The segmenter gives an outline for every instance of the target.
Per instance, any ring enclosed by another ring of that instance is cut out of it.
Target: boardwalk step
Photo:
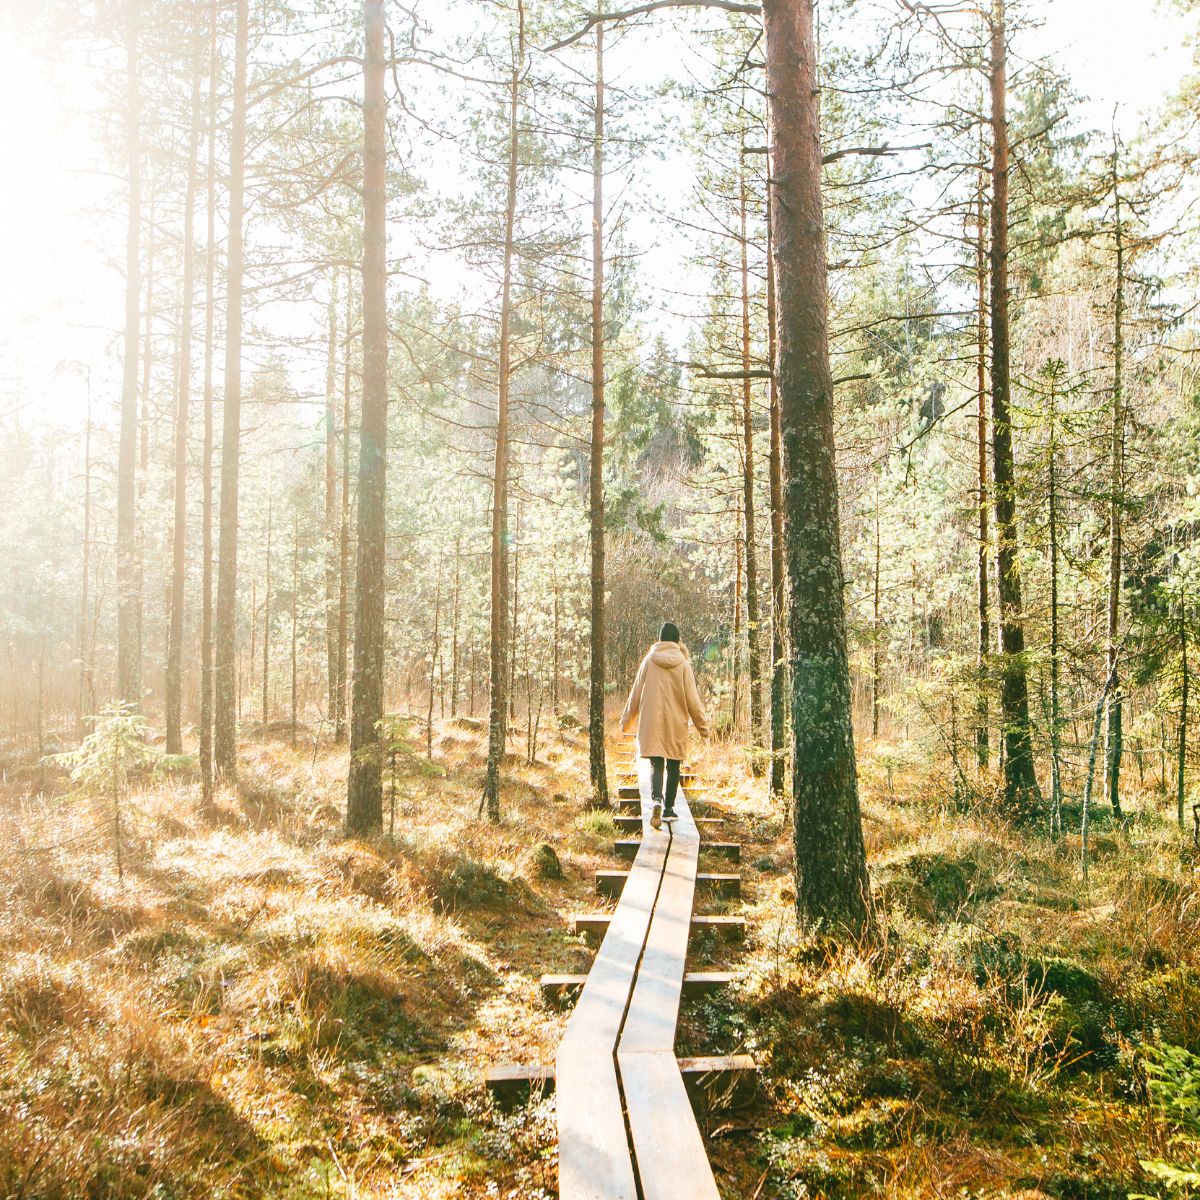
[[[639,814],[641,810],[641,802],[640,798],[619,798],[618,803],[619,813],[627,815]]]
[[[618,797],[621,799],[631,799],[640,800],[640,789],[635,783],[634,785],[623,785],[618,788]]]
[[[696,887],[706,887],[721,897],[740,897],[741,875],[717,873],[697,873],[696,878]],[[595,872],[596,888],[599,894],[611,897],[619,897],[629,876],[629,872],[624,870],[599,870]]]
[[[633,815],[617,815],[613,819],[618,831],[625,833],[641,833],[643,826],[643,820],[640,812]],[[725,818],[719,817],[694,817],[695,824],[703,830],[706,826],[716,826],[724,823]]]
[[[690,919],[691,934],[711,933],[724,940],[743,940],[745,932],[745,919],[739,916],[719,915],[693,915]],[[607,932],[612,920],[612,914],[607,913],[574,914],[571,918],[571,931],[576,934],[592,934],[602,936]]]
[[[702,853],[706,852],[734,862],[740,862],[740,844],[729,842],[701,842],[700,849]],[[641,843],[641,839],[617,839],[614,844],[614,851],[617,857],[631,861],[635,858]]]
[[[707,994],[730,985],[735,977],[733,973],[722,971],[685,972],[681,989],[683,996],[690,997]],[[556,999],[576,994],[581,990],[587,979],[587,974],[546,974],[541,977],[539,985],[543,998]]]
[[[694,1105],[703,1109],[725,1107],[732,1103],[742,1103],[753,1094],[757,1077],[757,1067],[752,1057],[744,1054],[678,1058],[679,1069]],[[553,1065],[531,1064],[493,1066],[486,1071],[485,1083],[495,1100],[502,1108],[512,1107],[525,1101],[533,1091],[548,1094],[554,1090],[555,1076]]]

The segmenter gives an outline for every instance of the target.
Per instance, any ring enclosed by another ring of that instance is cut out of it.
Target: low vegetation
[[[131,774],[124,810],[124,881],[116,877],[109,794],[83,792],[61,762],[37,763],[10,750],[4,776],[0,990],[0,1195],[33,1197],[258,1196],[550,1197],[556,1193],[553,1099],[502,1113],[482,1086],[489,1063],[551,1060],[567,1011],[537,998],[541,971],[586,971],[592,950],[568,930],[570,912],[596,908],[590,872],[611,862],[612,817],[587,808],[585,742],[570,732],[555,736],[532,766],[516,746],[509,809],[498,827],[476,819],[486,731],[444,721],[427,760],[419,748],[397,757],[394,834],[365,844],[341,836],[344,753],[281,740],[248,749],[239,793],[218,793],[216,813],[203,819],[189,758],[144,764]],[[740,982],[729,994],[684,1005],[680,1053],[752,1052],[763,1069],[755,1097],[705,1115],[704,1126],[724,1195],[751,1198],[963,1195],[1074,1198],[1192,1195],[1200,1152],[1200,908],[1191,857],[1149,793],[1126,825],[1097,828],[1088,887],[1081,885],[1077,839],[1057,844],[953,801],[953,786],[910,758],[899,772],[864,762],[868,845],[880,922],[874,940],[840,948],[806,941],[796,932],[787,817],[763,807],[736,752],[718,744],[697,765],[743,846],[747,944],[696,943],[696,961],[738,969]]]

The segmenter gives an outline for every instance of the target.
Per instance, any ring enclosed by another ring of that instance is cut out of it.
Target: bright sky
[[[37,56],[23,38],[17,7],[30,0],[0,0],[0,163],[5,163],[6,179],[0,191],[0,422],[41,411],[73,424],[81,417],[89,363],[94,403],[101,414],[112,412],[119,380],[122,311],[123,225],[121,181],[105,177],[105,151],[92,143],[97,129],[85,114],[98,103],[92,70],[71,62],[69,47],[55,64]],[[1045,0],[1045,26],[1032,40],[1029,53],[1053,53],[1088,99],[1080,123],[1107,129],[1116,104],[1123,133],[1132,134],[1141,113],[1157,106],[1189,69],[1193,51],[1183,43],[1189,25],[1174,8],[1161,7],[1153,0]],[[672,259],[680,243],[665,238],[641,264],[655,282],[672,279]],[[649,78],[664,59],[662,43],[648,37],[629,40],[644,47],[645,60],[630,73]],[[671,165],[648,173],[651,192],[676,181]],[[114,140],[120,139],[119,121],[110,125]]]
[[[1050,0],[1044,5],[1045,25],[1040,34],[1038,50],[1051,54],[1065,66],[1078,91],[1091,99],[1084,115],[1086,122],[1107,129],[1115,104],[1121,104],[1121,129],[1127,135],[1135,130],[1138,114],[1157,105],[1189,70],[1193,50],[1185,44],[1190,25],[1175,8],[1154,0]]]

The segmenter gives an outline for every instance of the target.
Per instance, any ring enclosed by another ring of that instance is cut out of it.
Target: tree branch
[[[772,373],[769,368],[754,368],[747,370],[724,370],[714,369],[704,363],[688,362],[679,362],[678,365],[692,370],[697,378],[703,379],[726,380],[737,380],[770,378]]]
[[[727,12],[760,15],[762,5],[755,3],[741,3],[734,0],[651,0],[645,3],[626,9],[609,13],[595,13],[588,16],[584,25],[572,34],[544,48],[543,53],[551,53],[571,45],[585,37],[594,27],[602,23],[614,23],[667,8],[696,7],[716,8]]]
[[[929,148],[933,143],[928,143],[906,146],[891,146],[886,143],[880,146],[849,147],[827,153],[822,158],[822,164],[827,165],[840,159],[851,156],[885,156],[897,154],[903,152]]]

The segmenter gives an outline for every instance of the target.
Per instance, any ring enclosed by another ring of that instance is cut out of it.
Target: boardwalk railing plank
[[[649,929],[670,839],[663,833],[654,834],[649,827],[632,866],[618,905],[556,1055],[557,1116],[559,1137],[559,1192],[561,1200],[636,1200],[637,1194],[614,1055],[636,972]]]
[[[694,899],[700,839],[683,792],[676,801],[678,819],[672,824],[670,847],[645,948],[638,971],[617,1055],[636,1163],[644,1200],[665,1200],[686,1195],[691,1200],[720,1200],[715,1181],[674,1053],[674,1045]]]

